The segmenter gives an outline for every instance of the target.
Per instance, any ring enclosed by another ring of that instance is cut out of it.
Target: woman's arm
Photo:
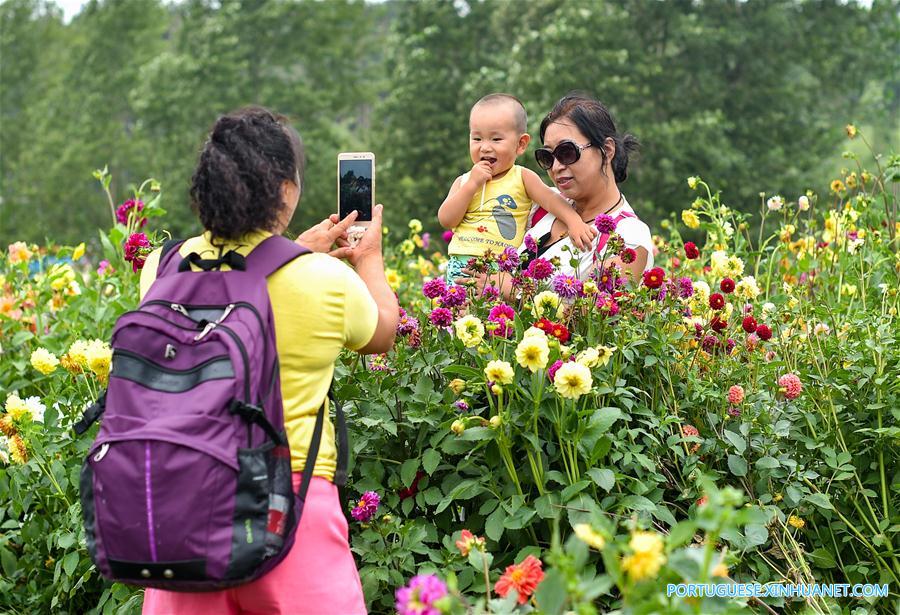
[[[375,331],[370,341],[357,351],[361,354],[385,353],[392,348],[399,319],[399,306],[396,296],[386,281],[381,247],[383,206],[379,203],[373,210],[371,223],[356,248],[344,248],[347,258],[365,284],[378,308],[378,319]]]

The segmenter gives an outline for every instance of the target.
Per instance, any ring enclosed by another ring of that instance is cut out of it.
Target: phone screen
[[[339,160],[339,214],[342,219],[354,210],[358,211],[358,221],[372,221],[372,205],[373,197],[372,190],[373,160],[368,160]]]

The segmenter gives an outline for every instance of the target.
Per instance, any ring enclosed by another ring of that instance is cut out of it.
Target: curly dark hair
[[[276,228],[283,209],[281,186],[284,181],[302,182],[305,164],[304,148],[300,136],[290,125],[285,117],[253,105],[219,117],[213,127],[200,155],[190,188],[191,206],[205,228],[213,237],[223,239],[236,239],[253,230],[272,230]]]
[[[638,149],[639,144],[636,138],[630,134],[621,135],[617,131],[613,118],[606,106],[589,95],[577,92],[572,92],[561,98],[542,121],[540,127],[540,138],[543,145],[546,129],[550,124],[564,118],[570,119],[599,151],[601,155],[601,173],[606,164],[607,156],[604,146],[608,138],[614,139],[615,151],[611,165],[616,184],[623,183],[627,178],[627,169],[630,154]]]

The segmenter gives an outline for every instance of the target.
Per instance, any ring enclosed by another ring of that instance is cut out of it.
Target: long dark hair
[[[200,154],[190,190],[191,205],[206,230],[210,231],[213,237],[224,239],[236,239],[253,230],[273,230],[278,223],[283,207],[281,188],[283,181],[302,181],[305,164],[305,157],[301,138],[284,117],[261,107],[252,106],[218,117]]]
[[[608,138],[614,139],[615,151],[611,165],[616,184],[626,181],[628,163],[630,154],[638,149],[639,143],[632,134],[619,134],[609,110],[600,101],[581,93],[571,93],[561,98],[542,121],[540,127],[540,138],[543,145],[546,129],[550,124],[564,118],[570,119],[599,151],[602,158],[601,173],[607,162],[607,155],[604,146]]]

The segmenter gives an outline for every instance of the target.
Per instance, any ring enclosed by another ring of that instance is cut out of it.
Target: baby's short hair
[[[513,111],[516,130],[521,134],[527,133],[527,114],[523,104],[518,98],[512,95],[504,93],[493,93],[480,98],[472,108],[473,110],[480,105],[495,104],[505,104],[510,105]]]

